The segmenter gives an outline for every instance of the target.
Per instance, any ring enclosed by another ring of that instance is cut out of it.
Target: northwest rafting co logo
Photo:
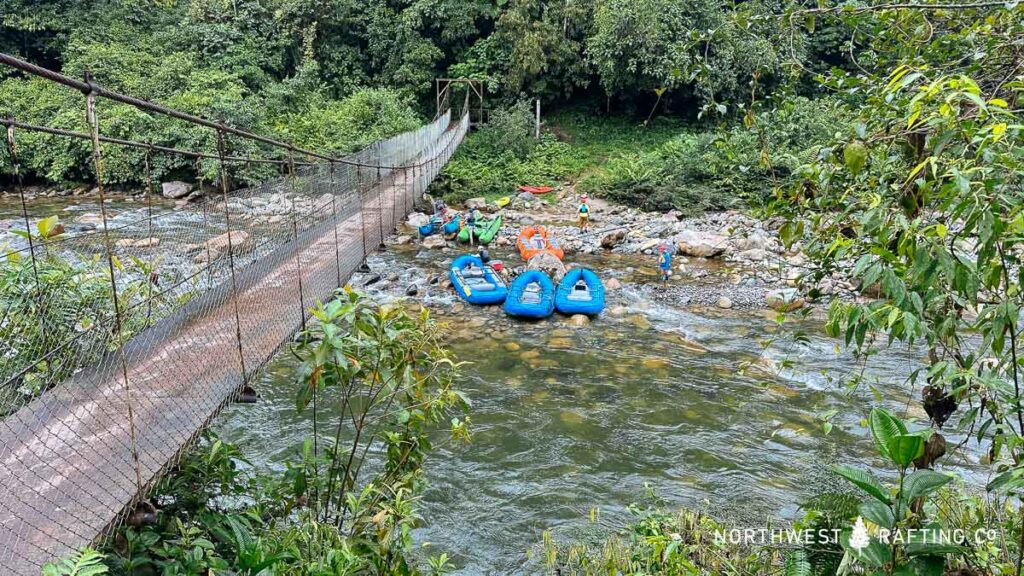
[[[859,552],[870,544],[870,539],[867,528],[862,517],[858,515],[848,541],[849,547],[855,551]]]
[[[854,522],[852,529],[839,527],[810,529],[788,528],[732,528],[715,530],[714,540],[717,545],[784,545],[839,544],[859,555],[875,541],[883,545],[902,544],[977,545],[996,541],[998,534],[993,528],[982,528],[972,531],[956,528],[927,527],[923,528],[888,528],[872,525],[869,533],[869,524],[859,515]]]

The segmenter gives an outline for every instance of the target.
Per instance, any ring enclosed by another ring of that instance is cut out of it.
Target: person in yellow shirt
[[[581,232],[587,232],[589,226],[590,208],[587,202],[587,197],[585,194],[581,196],[581,203],[578,208],[577,212],[578,220],[578,225]]]

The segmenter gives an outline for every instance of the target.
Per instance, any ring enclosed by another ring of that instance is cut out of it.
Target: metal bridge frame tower
[[[468,78],[439,78],[435,80],[436,92],[436,116],[451,108],[451,95],[455,86],[463,86],[466,92],[465,102],[470,118],[470,127],[475,127],[486,122],[486,111],[484,107],[485,88],[482,81]]]

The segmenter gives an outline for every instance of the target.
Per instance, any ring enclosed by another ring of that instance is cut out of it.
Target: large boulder
[[[162,193],[163,197],[171,199],[179,199],[188,196],[192,190],[192,186],[187,183],[179,181],[168,182],[162,183]]]
[[[706,258],[713,258],[724,253],[727,246],[727,237],[716,234],[691,230],[684,230],[677,235],[676,240],[678,250],[682,255]]]
[[[474,198],[467,199],[464,203],[465,208],[469,210],[483,210],[487,208],[487,203],[484,197],[476,197]]]
[[[411,227],[417,228],[426,224],[430,222],[430,217],[424,213],[418,212],[412,212],[407,218],[406,224]]]
[[[608,232],[602,236],[600,243],[601,247],[607,250],[611,249],[622,242],[627,237],[628,230],[624,228],[620,228]]]
[[[551,276],[554,282],[558,283],[566,273],[565,265],[557,257],[550,253],[546,252],[541,252],[530,258],[527,264],[527,270],[539,270],[544,272]]]
[[[766,293],[766,303],[772,309],[781,312],[788,312],[799,309],[804,306],[805,300],[801,297],[796,289],[790,288],[785,289],[775,290]]]
[[[446,247],[447,244],[445,239],[442,235],[438,234],[434,234],[424,238],[423,243],[423,247],[431,249],[440,249]]]

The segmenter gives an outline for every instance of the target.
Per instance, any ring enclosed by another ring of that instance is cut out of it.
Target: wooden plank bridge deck
[[[129,386],[125,386],[120,353],[109,354],[100,364],[40,397],[0,423],[0,574],[38,574],[42,564],[88,545],[121,519],[137,498],[147,490],[232,397],[243,382],[231,287],[228,283],[189,304],[195,307],[188,318],[162,320],[153,327],[149,341],[136,345],[142,334],[124,348]],[[412,206],[409,168],[393,172],[378,184],[380,192],[359,198],[338,196],[337,216],[305,231],[271,253],[239,271],[236,280],[242,355],[249,375],[267,362],[300,325],[304,313],[317,299],[324,299],[362,263],[365,248],[371,252],[381,241],[380,232],[393,230],[393,216],[404,218],[406,206]],[[132,425],[127,417],[130,399],[136,451],[132,450]],[[451,127],[442,138],[462,138]],[[300,277],[304,302],[298,302]]]

